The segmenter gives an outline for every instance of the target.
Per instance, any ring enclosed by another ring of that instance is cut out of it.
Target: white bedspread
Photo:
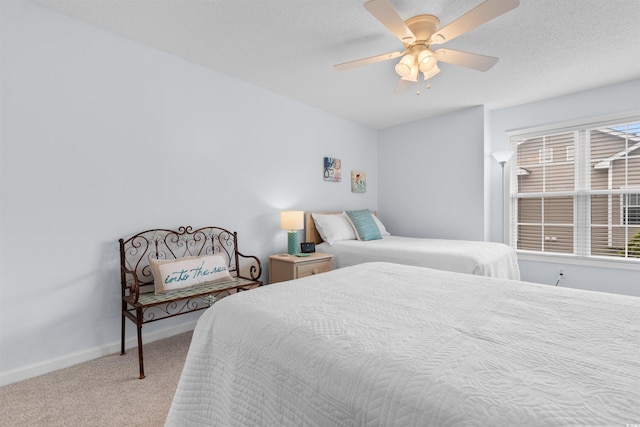
[[[640,298],[562,288],[385,263],[369,263],[240,293],[221,300],[200,317],[166,425],[173,426],[544,426],[623,426],[640,422]]]
[[[416,238],[395,236],[386,236],[382,239],[368,241],[348,240],[335,242],[331,245],[325,242],[315,246],[318,252],[334,254],[333,264],[336,269],[368,262],[383,261],[432,268],[442,270],[486,276],[520,280],[520,274],[515,250],[509,246],[501,243],[473,241],[433,239]]]

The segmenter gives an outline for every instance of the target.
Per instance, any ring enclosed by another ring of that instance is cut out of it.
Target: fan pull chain
[[[420,91],[419,84],[420,80],[418,77],[417,82],[417,86],[416,95],[418,96],[420,95]],[[426,88],[427,90],[431,89],[430,81],[428,79],[427,81]]]

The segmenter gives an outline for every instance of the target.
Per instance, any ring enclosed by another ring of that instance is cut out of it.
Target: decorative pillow
[[[312,217],[316,226],[316,228],[322,239],[330,245],[337,241],[346,240],[355,240],[356,236],[353,228],[344,212],[337,214],[320,214],[312,213]]]
[[[357,239],[365,241],[381,239],[382,236],[371,212],[367,208],[362,210],[352,211],[345,211],[356,233]]]
[[[382,222],[380,220],[376,215],[372,215],[373,218],[377,225],[381,235],[384,236],[390,236],[390,234],[386,229]]]
[[[150,264],[154,278],[155,292],[156,295],[163,294],[167,292],[227,280],[235,280],[230,274],[226,260],[222,255],[209,255],[198,257],[195,256],[169,260],[164,260],[150,259]]]

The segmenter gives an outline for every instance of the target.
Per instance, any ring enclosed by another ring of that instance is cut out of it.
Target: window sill
[[[636,270],[640,271],[640,259],[635,260],[619,259],[612,259],[601,257],[583,257],[567,254],[547,254],[535,253],[524,251],[516,251],[519,260],[541,262],[549,263],[566,264],[604,268],[631,270]]]

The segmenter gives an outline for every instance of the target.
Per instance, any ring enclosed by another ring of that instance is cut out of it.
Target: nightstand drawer
[[[316,262],[312,262],[299,265],[296,265],[296,277],[299,278],[321,273],[331,271],[332,265],[331,259],[327,259],[320,261]]]
[[[291,280],[331,271],[332,267],[332,255],[316,252],[306,256],[299,257],[294,255],[282,254],[269,256],[269,283],[274,283]]]

